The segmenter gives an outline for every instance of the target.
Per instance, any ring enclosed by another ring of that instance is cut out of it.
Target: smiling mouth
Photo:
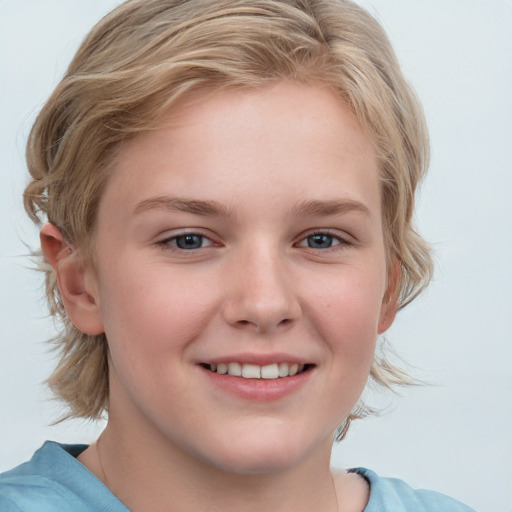
[[[290,377],[298,375],[311,369],[315,365],[309,364],[287,363],[275,363],[263,366],[252,364],[243,364],[236,362],[229,363],[209,364],[201,364],[202,367],[214,373],[249,379],[259,379],[272,380]]]

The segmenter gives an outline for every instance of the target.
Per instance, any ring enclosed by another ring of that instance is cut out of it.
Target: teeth
[[[279,366],[279,377],[285,377],[289,375],[289,365],[286,363],[281,363]]]
[[[244,364],[242,367],[242,375],[244,378],[253,379],[260,379],[261,377],[261,367],[257,365],[248,364]]]
[[[239,363],[233,362],[228,364],[228,373],[229,375],[238,376],[242,376],[242,367]]]
[[[231,362],[227,364],[223,363],[208,365],[211,372],[222,374],[227,374],[232,376],[241,377],[248,379],[262,379],[271,380],[279,378],[283,378],[296,375],[304,370],[305,364],[289,363],[275,363],[263,366],[251,364],[241,364],[237,362]]]
[[[269,364],[271,365],[263,366],[261,369],[261,378],[264,379],[277,379],[279,376],[279,369],[277,364]]]

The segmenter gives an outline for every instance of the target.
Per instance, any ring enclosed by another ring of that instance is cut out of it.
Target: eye
[[[328,234],[319,233],[315,234],[309,236],[305,239],[308,247],[318,249],[324,249],[329,248],[335,245],[339,244],[339,240],[337,240],[332,236]]]
[[[322,249],[330,249],[336,246],[343,245],[347,245],[350,243],[345,239],[338,235],[332,234],[328,232],[317,232],[309,235],[300,241],[297,245],[300,247],[308,247],[308,248],[321,250]]]
[[[168,248],[176,248],[182,250],[195,250],[210,246],[214,243],[206,237],[202,235],[193,233],[187,233],[168,238],[160,242],[158,244]]]

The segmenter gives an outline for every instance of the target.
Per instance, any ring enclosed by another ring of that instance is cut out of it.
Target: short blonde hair
[[[399,284],[399,308],[412,301],[428,284],[433,269],[428,247],[413,227],[414,192],[426,170],[428,162],[428,138],[421,107],[402,74],[391,46],[381,26],[364,9],[346,0],[128,0],[102,19],[85,39],[64,76],[35,121],[27,144],[27,161],[32,180],[26,189],[24,199],[27,212],[36,223],[46,218],[61,230],[66,240],[90,258],[98,204],[109,175],[109,170],[121,142],[137,133],[154,127],[163,114],[187,93],[204,88],[256,88],[281,80],[325,84],[348,103],[374,143],[380,164],[383,205],[384,230],[389,262],[399,262],[401,273]],[[45,266],[47,295],[51,314],[62,320],[62,330],[55,339],[61,351],[59,364],[48,382],[55,395],[68,404],[71,416],[97,419],[108,407],[108,345],[105,335],[91,336],[78,331],[67,318],[54,274],[49,266]],[[371,374],[374,380],[387,387],[407,382],[407,377],[383,358],[376,358]],[[370,410],[360,404],[340,429],[337,437],[342,438],[352,419],[366,415]]]

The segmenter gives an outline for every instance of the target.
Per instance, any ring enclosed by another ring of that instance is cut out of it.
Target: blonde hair
[[[382,28],[365,10],[350,1],[340,0],[129,0],[118,7],[97,24],[83,42],[62,80],[40,113],[32,129],[27,146],[27,161],[32,180],[25,190],[25,209],[36,223],[46,218],[60,228],[66,240],[90,258],[98,204],[109,175],[109,170],[121,142],[139,132],[150,129],[175,102],[189,92],[203,88],[256,88],[280,80],[325,84],[349,104],[374,143],[380,164],[385,236],[389,262],[398,261],[401,269],[399,287],[399,307],[405,306],[426,287],[431,277],[432,265],[428,247],[413,226],[414,193],[428,165],[428,140],[422,109],[402,74],[391,46]],[[89,336],[76,329],[66,316],[54,273],[46,265],[46,288],[51,314],[61,320],[62,328],[55,340],[60,348],[60,362],[48,382],[55,395],[68,404],[71,416],[97,419],[108,407],[108,347],[105,335]],[[407,377],[385,359],[376,357],[371,374],[374,380],[387,387],[407,382]],[[370,409],[360,404],[340,429],[337,437],[342,438],[351,420],[369,413]]]

